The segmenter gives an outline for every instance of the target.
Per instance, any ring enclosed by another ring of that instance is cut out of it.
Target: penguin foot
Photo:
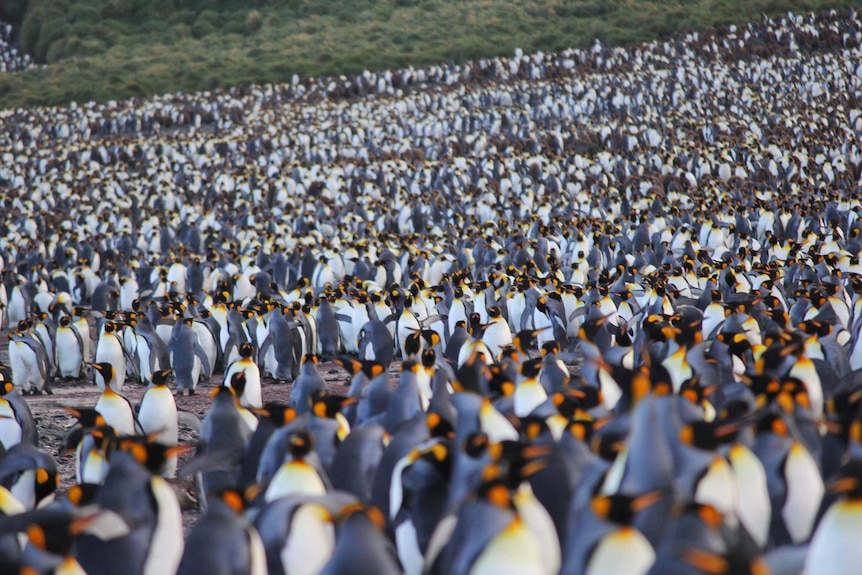
[[[191,396],[196,394],[196,393],[194,389],[190,389],[188,392],[188,395]]]

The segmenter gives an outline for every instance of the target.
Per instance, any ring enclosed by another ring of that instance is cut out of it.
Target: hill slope
[[[760,15],[862,4],[859,0],[509,0],[200,0],[0,0],[0,18],[20,24],[21,47],[49,67],[12,75],[0,75],[0,107],[61,104],[71,101],[105,100],[178,91],[193,91],[245,84],[289,81],[294,74],[352,74],[367,69],[380,69],[510,54],[517,47],[530,51],[583,46],[597,38],[609,44],[625,44],[665,36],[679,30],[698,29],[755,19]]]

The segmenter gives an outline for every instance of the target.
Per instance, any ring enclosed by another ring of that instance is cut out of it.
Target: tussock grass
[[[766,15],[862,5],[860,0],[321,0],[0,0],[0,17],[21,24],[20,40],[23,48],[49,67],[0,77],[0,108],[112,99],[258,83],[289,81],[293,74],[338,75],[387,68],[413,66],[511,54],[516,47],[528,52],[586,46],[596,38],[616,46],[663,37],[676,32],[745,22]]]

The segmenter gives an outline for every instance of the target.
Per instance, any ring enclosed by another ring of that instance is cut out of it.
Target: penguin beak
[[[838,494],[847,493],[855,490],[858,485],[858,480],[854,477],[839,477],[830,482],[828,486],[828,491],[834,494]]]

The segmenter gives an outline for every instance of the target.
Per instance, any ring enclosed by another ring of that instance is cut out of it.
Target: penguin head
[[[353,397],[346,397],[334,395],[325,390],[317,390],[312,393],[308,399],[311,410],[317,417],[332,419],[346,406],[357,402],[359,398]]]
[[[601,494],[593,497],[589,506],[595,515],[620,525],[630,525],[636,514],[661,499],[662,493],[654,491],[637,496],[620,493],[608,495]]]
[[[62,406],[64,410],[69,413],[78,420],[78,422],[82,428],[87,429],[105,425],[105,421],[101,414],[93,408],[76,408],[68,406]]]
[[[71,316],[65,315],[60,318],[60,325],[67,328],[71,325],[72,321],[71,320]]]
[[[115,330],[115,325],[113,321],[106,321],[104,325],[104,329],[105,333],[113,333]]]
[[[254,412],[258,415],[269,420],[277,429],[291,423],[296,419],[297,414],[294,408],[287,404],[279,402],[270,402],[264,405],[262,409],[255,409]]]
[[[434,367],[436,363],[436,352],[432,349],[427,349],[422,352],[421,360],[422,366],[429,369]]]
[[[375,361],[369,360],[362,360],[361,365],[362,372],[366,375],[367,378],[372,379],[384,373],[386,369],[383,364]]]
[[[60,477],[55,465],[53,468],[48,468],[40,467],[35,470],[35,499],[37,503],[42,501],[46,498],[54,493],[59,485],[60,481]]]
[[[541,355],[544,357],[550,354],[558,354],[560,351],[560,346],[558,342],[554,341],[549,341],[542,345],[541,351]]]
[[[237,397],[241,397],[243,395],[247,380],[246,379],[246,375],[244,371],[237,371],[231,376],[230,386],[234,391]]]
[[[246,359],[251,358],[253,351],[253,345],[249,342],[243,342],[239,347],[239,353],[242,358]]]
[[[519,332],[513,337],[513,345],[521,354],[529,355],[529,351],[536,348],[536,336],[543,330],[531,330],[527,329]]]
[[[153,434],[148,436],[140,436],[117,438],[114,450],[128,453],[140,464],[156,475],[162,473],[168,461],[192,450],[194,448],[188,445],[166,446],[155,441],[158,434]]]
[[[314,436],[309,432],[304,430],[300,430],[291,433],[288,437],[288,452],[294,460],[303,460],[308,454],[312,452],[315,446]]]
[[[303,356],[302,361],[302,365],[304,365],[308,363],[315,365],[318,363],[318,357],[317,355],[312,353],[308,353]]]
[[[739,432],[743,426],[741,422],[730,422],[719,420],[711,421],[695,421],[685,424],[680,428],[679,437],[683,443],[703,449],[710,450],[716,450],[719,446],[734,441]]]
[[[454,422],[450,421],[442,416],[440,413],[432,411],[426,414],[426,421],[431,437],[441,437],[454,438],[455,432]]]
[[[497,463],[491,463],[482,470],[481,481],[476,491],[476,497],[497,507],[514,511],[515,510],[514,499],[511,487],[507,483],[503,470]]]
[[[537,358],[524,361],[520,367],[520,372],[523,377],[530,379],[538,377],[545,364],[542,358]]]
[[[154,386],[163,386],[167,384],[168,377],[172,374],[173,370],[171,369],[167,369],[160,371],[154,372],[152,378],[152,382]]]
[[[101,362],[97,363],[89,363],[87,364],[98,372],[103,378],[105,382],[110,381],[113,377],[114,373],[114,369],[111,363],[107,362]],[[106,390],[110,387],[106,385]]]
[[[79,508],[93,503],[98,492],[100,485],[101,484],[89,483],[71,485],[66,493],[66,500],[74,506]]]
[[[862,499],[862,459],[855,458],[851,458],[842,465],[837,476],[828,485],[829,491],[835,494],[842,495],[852,499]]]

